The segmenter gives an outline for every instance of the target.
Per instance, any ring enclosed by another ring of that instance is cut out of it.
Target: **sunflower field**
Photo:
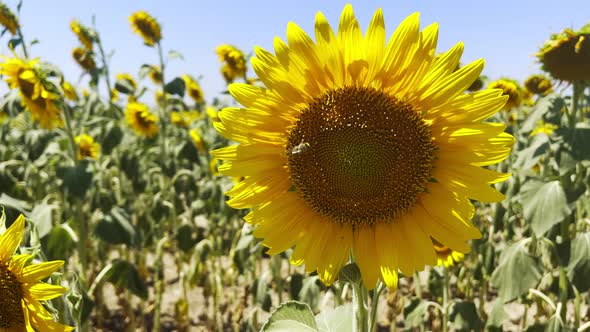
[[[219,73],[228,87],[207,103],[198,77],[188,73],[173,78],[167,71],[169,63],[183,57],[166,45],[159,19],[146,11],[129,12],[129,27],[159,61],[114,73],[99,27],[77,18],[70,21],[71,37],[79,41],[70,56],[84,72],[85,84],[76,84],[34,50],[36,41],[22,33],[20,0],[15,8],[0,1],[1,82],[0,113],[0,332],[41,331],[356,331],[590,331],[590,25],[556,32],[535,53],[542,70],[522,82],[507,77],[493,81],[483,75],[484,59],[462,63],[463,43],[437,50],[439,25],[421,22],[417,13],[385,26],[384,12],[376,8],[367,28],[360,26],[351,5],[344,6],[338,22],[331,22],[319,11],[310,32],[286,21],[286,35],[274,40],[273,49],[242,50],[222,41],[214,51],[219,57]]]

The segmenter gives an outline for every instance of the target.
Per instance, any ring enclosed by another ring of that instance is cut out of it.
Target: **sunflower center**
[[[143,112],[137,112],[136,115],[136,120],[140,127],[141,126],[143,128],[149,128],[153,123],[149,115]]]
[[[24,326],[24,314],[21,302],[23,295],[21,284],[8,268],[8,263],[0,262],[0,294],[2,294],[0,297],[0,329],[7,328],[12,328]]]
[[[353,225],[372,224],[379,219],[392,219],[402,214],[414,205],[418,196],[423,192],[430,177],[435,149],[428,126],[417,111],[410,105],[394,97],[371,88],[346,87],[328,92],[313,101],[302,112],[290,131],[287,144],[288,166],[294,186],[311,208],[339,223],[349,223]]]

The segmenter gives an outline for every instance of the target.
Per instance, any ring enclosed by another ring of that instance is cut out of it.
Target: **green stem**
[[[379,281],[377,287],[373,292],[373,295],[371,301],[371,306],[369,326],[369,331],[373,332],[374,330],[375,332],[376,324],[376,320],[378,308],[379,300],[379,298],[381,294],[385,288],[385,286],[383,282]]]
[[[96,42],[98,46],[101,58],[101,61],[103,65],[108,94],[109,96],[109,105],[113,106],[112,105],[113,96],[112,87],[110,79],[110,73],[108,65],[108,63],[100,38],[97,33],[96,38]],[[118,108],[114,108],[116,109],[120,111],[122,111]]]
[[[69,149],[70,151],[70,155],[73,161],[76,166],[78,165],[78,147],[75,141],[75,139],[72,127],[71,122],[70,108],[67,106],[65,106],[62,113],[64,114],[65,129],[70,145]]]
[[[417,270],[414,275],[414,283],[415,287],[416,295],[418,299],[422,300],[422,290],[421,279]],[[422,322],[419,327],[420,331],[420,332],[424,332],[425,330],[424,324]]]
[[[19,27],[17,30],[18,35],[21,41],[22,48],[24,56],[28,59],[29,57],[26,45],[26,43],[23,36],[21,28]]]
[[[353,328],[353,332],[369,332],[368,328],[367,297],[367,290],[362,282],[356,282],[352,284],[353,288],[353,297],[352,295],[354,317]]]
[[[571,112],[569,113],[568,122],[570,129],[574,129],[576,125],[576,117],[579,106],[579,102],[582,95],[583,97],[584,83],[581,81],[574,81],[573,84],[573,90],[571,108]]]
[[[163,96],[163,101],[160,108],[160,142],[161,146],[162,162],[164,162],[166,154],[166,115],[168,103],[165,88],[166,83],[165,78],[165,65],[162,47],[160,42],[158,42],[157,45],[160,66],[161,78],[161,84]]]
[[[154,327],[154,331],[161,331],[161,307],[163,296],[163,254],[164,246],[168,240],[167,236],[164,236],[158,243],[156,248],[155,277],[155,290],[156,294],[155,299]]]
[[[449,300],[449,275],[448,270],[447,268],[443,268],[443,303],[442,305],[444,310],[442,318],[443,322],[442,326],[443,332],[447,332],[448,330],[448,322]]]

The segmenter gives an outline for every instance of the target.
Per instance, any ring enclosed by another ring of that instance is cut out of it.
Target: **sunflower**
[[[66,98],[72,101],[78,101],[79,99],[77,92],[74,86],[72,86],[69,82],[65,81],[61,84],[64,94],[65,98]]]
[[[4,234],[0,235],[0,288],[2,292],[0,299],[0,331],[70,331],[74,328],[54,322],[52,314],[39,301],[47,301],[60,296],[66,292],[67,288],[40,282],[62,267],[63,261],[53,261],[36,264],[28,264],[33,259],[33,255],[27,254],[14,255],[21,241],[25,225],[25,218],[21,214]]]
[[[247,69],[246,64],[246,60],[244,55],[242,51],[235,47],[227,44],[223,44],[216,48],[216,52],[218,55],[220,61],[224,64],[221,70],[222,74],[227,82],[228,83],[232,83],[235,79],[240,77],[245,78]]]
[[[446,246],[433,239],[431,239],[437,258],[437,266],[443,266],[447,268],[453,266],[457,263],[463,260],[464,254],[453,250]]]
[[[200,86],[197,81],[196,81],[189,75],[183,75],[182,78],[184,80],[186,88],[186,93],[197,103],[202,103],[204,102],[203,91],[202,91]]]
[[[464,46],[461,42],[434,61],[438,27],[435,23],[420,31],[418,12],[405,19],[387,43],[382,11],[377,10],[364,37],[351,7],[347,4],[342,13],[337,34],[333,31],[322,13],[317,14],[315,22],[315,42],[296,24],[290,22],[287,28],[287,44],[277,37],[274,42],[275,54],[256,47],[252,65],[265,87],[242,84],[230,84],[229,91],[245,108],[226,108],[218,114],[220,121],[212,124],[221,134],[239,144],[214,151],[213,156],[225,161],[218,169],[224,175],[246,177],[225,194],[231,197],[227,203],[234,208],[252,208],[244,220],[255,226],[254,233],[273,255],[295,247],[290,258],[292,264],[305,264],[306,272],[316,271],[326,285],[334,282],[341,267],[352,257],[360,269],[365,285],[372,289],[380,278],[391,288],[397,287],[398,271],[408,275],[438,261],[431,237],[461,253],[471,250],[466,242],[482,235],[470,222],[475,209],[470,199],[488,202],[501,201],[504,196],[489,185],[507,179],[510,175],[481,168],[501,161],[509,155],[514,138],[504,132],[505,124],[482,122],[503,108],[508,98],[499,89],[464,93],[482,72],[484,61],[478,60],[455,71]]]
[[[127,73],[121,73],[116,75],[117,83],[119,84],[123,87],[122,92],[126,93],[127,94],[133,94],[137,88],[138,85],[134,78],[129,74]]]
[[[526,79],[524,84],[526,89],[532,94],[536,94],[541,96],[545,96],[552,92],[553,86],[552,82],[548,78],[543,75],[532,75]]]
[[[95,69],[96,69],[96,64],[93,58],[93,53],[89,50],[85,48],[81,47],[77,47],[72,50],[72,56],[74,59],[84,70],[89,72]]]
[[[156,136],[159,130],[157,123],[158,123],[158,118],[152,113],[150,111],[147,105],[140,103],[128,103],[125,115],[126,121],[138,135],[150,138]]]
[[[78,147],[78,159],[81,160],[87,157],[92,159],[96,159],[100,152],[100,145],[94,141],[93,137],[86,134],[82,134],[75,137],[75,142]]]
[[[501,79],[492,82],[488,85],[488,89],[496,90],[500,88],[503,92],[503,95],[508,96],[508,99],[504,107],[505,110],[510,110],[518,107],[522,104],[523,100],[523,90],[516,81],[509,79]]]
[[[162,74],[159,66],[151,65],[149,67],[148,75],[154,84],[161,84],[162,82]]]
[[[201,115],[198,111],[180,112],[173,111],[172,113],[171,111],[171,122],[175,125],[179,126],[180,127],[188,128],[193,122],[201,117]]]
[[[133,31],[138,34],[144,39],[144,43],[149,46],[153,46],[157,43],[162,39],[161,33],[161,29],[159,23],[148,13],[144,11],[139,11],[134,13],[129,17],[129,21],[131,25]]]
[[[89,28],[81,24],[79,20],[73,19],[70,23],[70,27],[73,33],[75,34],[82,45],[89,50],[92,50],[93,48],[94,39],[93,34]]]
[[[211,119],[212,122],[216,122],[220,121],[218,115],[219,114],[218,110],[214,107],[208,106],[206,109],[207,116]]]
[[[207,149],[206,148],[205,143],[198,131],[199,130],[193,129],[188,132],[193,143],[197,148],[201,154],[202,154],[206,153]]]
[[[537,54],[538,59],[542,65],[542,69],[547,72],[554,78],[563,81],[573,82],[579,80],[590,80],[590,23],[577,32],[570,29],[566,29],[562,32],[558,34],[553,34],[549,40],[545,42],[541,49]]]
[[[546,123],[542,120],[539,120],[539,121],[536,128],[528,135],[530,136],[534,136],[542,134],[549,136],[558,128],[558,126],[554,124],[550,123]]]
[[[30,111],[33,119],[39,121],[41,128],[50,129],[63,126],[63,122],[61,116],[61,111],[59,105],[61,98],[56,86],[47,79],[44,73],[38,66],[39,59],[31,60],[25,60],[17,58],[5,58],[4,62],[0,64],[0,74],[5,76],[5,80],[12,89],[19,89],[19,93],[24,107]]]
[[[16,35],[17,31],[20,27],[17,17],[15,15],[4,3],[0,2],[0,25],[1,25],[7,29],[12,35]]]

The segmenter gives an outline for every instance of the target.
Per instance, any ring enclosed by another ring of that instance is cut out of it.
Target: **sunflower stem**
[[[448,330],[448,324],[449,294],[449,277],[448,268],[444,267],[443,270],[443,303],[442,305],[444,310],[442,320],[442,326],[443,332],[447,332]]]
[[[165,116],[167,111],[168,104],[167,99],[165,88],[166,83],[165,78],[165,65],[162,47],[160,42],[158,40],[157,45],[160,66],[161,80],[161,85],[162,89],[163,99],[162,103],[160,107],[160,131],[161,129],[160,138],[161,149],[162,159],[163,163],[166,159],[165,160],[166,153],[166,120]]]
[[[353,310],[354,314],[353,319],[353,332],[368,332],[368,316],[367,307],[368,309],[367,300],[368,296],[367,295],[368,291],[367,290],[362,282],[353,282],[352,285],[353,294],[352,298],[353,302]]]
[[[155,331],[160,331],[161,323],[161,307],[163,296],[163,255],[164,247],[168,240],[167,236],[164,236],[157,244],[156,250],[155,273],[155,283],[154,281],[156,295],[155,296],[154,330]]]
[[[17,30],[17,31],[19,38],[20,38],[22,47],[23,53],[26,59],[30,58],[29,57],[26,45],[21,28],[19,26]]]
[[[109,101],[110,109],[113,109],[112,104],[113,106],[113,94],[111,86],[110,75],[107,58],[104,51],[101,41],[100,36],[99,38],[98,33],[96,33],[96,37],[95,39],[98,46],[104,71],[106,86],[107,84],[107,89],[109,97]],[[115,109],[119,110],[118,108]],[[96,27],[95,30],[96,32]]]
[[[579,102],[584,90],[584,83],[581,81],[573,81],[573,91],[571,103],[571,112],[569,113],[568,122],[570,129],[574,129],[576,125],[576,117],[579,106]]]
[[[416,295],[419,300],[422,300],[422,290],[421,279],[418,271],[417,270],[414,274],[414,283],[415,287]],[[422,322],[419,327],[420,332],[424,332],[425,330],[424,324]]]
[[[369,331],[371,332],[375,331],[376,327],[376,320],[378,308],[379,299],[381,294],[385,288],[385,286],[383,282],[379,281],[377,287],[373,292],[371,302],[370,320],[369,323]]]

